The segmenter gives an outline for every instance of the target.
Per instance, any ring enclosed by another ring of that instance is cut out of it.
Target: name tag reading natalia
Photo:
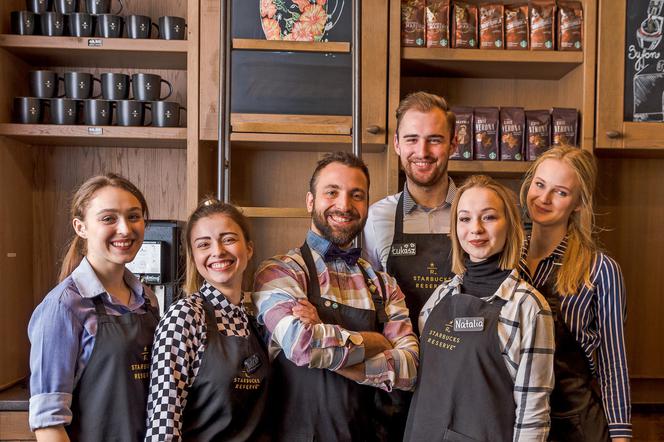
[[[454,331],[461,332],[479,331],[483,331],[484,327],[484,317],[464,317],[460,318],[454,318]]]
[[[391,255],[396,256],[416,256],[416,244],[414,243],[395,244],[397,243],[391,245]]]

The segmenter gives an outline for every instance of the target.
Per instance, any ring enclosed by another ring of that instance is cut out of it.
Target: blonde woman
[[[453,279],[440,285],[425,304],[420,314],[420,367],[416,390],[409,412],[405,441],[545,441],[549,428],[549,394],[553,386],[553,324],[550,310],[544,298],[529,284],[520,278],[517,268],[523,236],[514,194],[490,178],[482,175],[470,177],[457,191],[452,206],[451,230]]]
[[[521,267],[521,274],[545,296],[551,306],[556,326],[555,374],[556,385],[551,396],[552,424],[550,441],[623,441],[631,437],[629,380],[626,361],[623,329],[625,302],[625,290],[621,269],[614,260],[599,251],[593,237],[593,193],[597,172],[594,157],[588,151],[565,146],[551,149],[541,156],[531,167],[521,188],[521,202],[527,208],[533,223],[532,233],[526,242]]]

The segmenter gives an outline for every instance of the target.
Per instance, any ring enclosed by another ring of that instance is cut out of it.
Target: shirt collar
[[[85,256],[71,275],[72,279],[76,285],[80,295],[84,298],[92,298],[104,294],[110,298],[105,289],[88,260]],[[138,278],[125,267],[123,277],[125,282],[131,290],[134,299],[130,300],[130,305],[138,301],[143,302],[143,288],[142,284]]]
[[[408,190],[407,184],[405,184],[403,192],[404,198],[403,208],[404,210],[404,216],[409,214],[416,209],[420,207],[415,201],[412,196]],[[438,208],[450,207],[453,201],[457,191],[457,188],[452,179],[448,177],[448,189],[447,194],[445,200]]]
[[[307,234],[306,241],[311,250],[316,252],[321,256],[325,256],[325,255],[332,244],[331,242],[319,235],[311,230],[309,230]]]
[[[206,281],[204,281],[198,292],[203,296],[215,307],[220,309],[226,313],[238,316],[242,316],[246,314],[244,304],[236,305],[232,303],[217,289]]]

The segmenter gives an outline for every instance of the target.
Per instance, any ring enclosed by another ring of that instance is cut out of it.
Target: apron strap
[[[387,298],[386,286],[381,276],[377,272],[377,278],[379,282],[380,292],[378,290],[362,265],[358,263],[358,265],[362,273],[372,298],[376,312],[376,321],[377,331],[383,333],[384,325],[389,321],[385,310],[385,305],[383,297]]]
[[[100,298],[104,295],[98,295],[94,297],[93,296],[92,300],[95,306],[95,310],[98,316],[102,317],[107,316],[107,312],[102,299]]]
[[[394,226],[394,235],[393,242],[399,243],[403,242],[403,234],[404,204],[404,198],[405,188],[399,198],[396,208]]]
[[[308,277],[307,296],[308,299],[313,299],[317,302],[321,298],[320,293],[320,286],[319,282],[317,278],[317,273],[316,268],[311,250],[306,241],[303,244],[300,248],[303,258],[305,262]]]

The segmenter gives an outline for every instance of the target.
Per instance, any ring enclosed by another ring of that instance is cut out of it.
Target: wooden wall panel
[[[598,193],[598,225],[608,229],[601,234],[601,239],[609,253],[618,261],[622,268],[627,288],[627,328],[626,335],[630,376],[636,378],[664,378],[664,345],[661,340],[664,335],[664,299],[662,295],[664,288],[664,258],[661,252],[664,248],[664,195],[661,191],[661,176],[664,169],[664,159],[623,159],[601,159]]]
[[[56,282],[57,273],[66,245],[72,234],[68,212],[71,193],[86,179],[96,174],[108,172],[117,172],[128,178],[144,192],[152,219],[186,219],[186,150],[177,149],[68,147],[39,146],[35,148],[35,186],[33,200],[35,217],[33,226],[35,244],[39,244],[39,252],[34,257],[35,279],[34,295],[36,302],[40,301]]]

